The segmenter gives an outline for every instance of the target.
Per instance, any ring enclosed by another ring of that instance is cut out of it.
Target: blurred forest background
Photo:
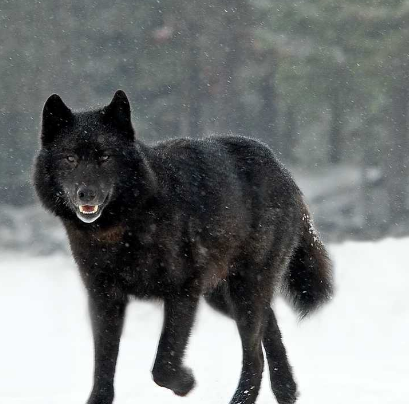
[[[327,240],[339,241],[346,238],[369,239],[409,234],[408,195],[409,21],[409,1],[403,0],[184,0],[14,1],[0,0],[0,245],[4,247],[33,248],[42,253],[64,247],[65,241],[60,229],[37,205],[30,182],[31,163],[38,146],[38,134],[42,104],[51,93],[58,93],[72,109],[83,109],[108,103],[117,88],[125,89],[132,102],[134,123],[139,137],[148,142],[179,136],[199,137],[207,134],[232,132],[260,139],[270,145],[295,176],[312,207],[317,227]]]

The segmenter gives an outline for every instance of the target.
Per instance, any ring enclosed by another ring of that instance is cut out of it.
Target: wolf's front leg
[[[169,388],[177,395],[184,396],[189,393],[194,386],[195,382],[191,370],[183,365],[183,360],[184,354],[190,333],[193,325],[199,299],[198,295],[192,291],[185,290],[183,293],[167,297],[164,303],[164,324],[152,373],[154,380],[159,386]]]
[[[93,389],[89,398],[86,404],[112,404],[114,397],[114,377],[124,317],[126,302],[121,300],[115,300],[108,296],[100,296],[93,296],[89,298],[89,306],[92,324],[94,343],[94,382]]]

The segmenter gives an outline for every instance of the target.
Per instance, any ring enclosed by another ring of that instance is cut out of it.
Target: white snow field
[[[390,239],[376,243],[348,243],[329,247],[336,265],[337,294],[332,303],[316,315],[301,322],[280,299],[275,305],[285,344],[298,381],[301,394],[298,404],[407,404],[409,399],[409,270],[406,255],[409,248],[409,239],[395,240]],[[93,352],[84,291],[72,259],[63,256],[29,257],[1,253],[0,261],[0,403],[61,404],[84,404],[91,386]],[[185,398],[177,397],[167,390],[156,386],[152,380],[150,373],[161,328],[162,314],[161,305],[153,303],[133,302],[129,308],[121,346],[116,378],[116,404],[146,403],[157,404],[215,404],[228,403],[238,382],[241,358],[240,342],[233,322],[219,315],[202,303],[187,355],[187,364],[193,368],[198,386]],[[257,404],[275,403],[265,370],[262,389]]]

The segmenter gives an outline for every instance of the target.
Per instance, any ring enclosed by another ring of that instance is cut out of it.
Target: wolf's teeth
[[[80,205],[79,208],[80,212],[84,214],[93,214],[97,212],[98,210],[98,205]]]

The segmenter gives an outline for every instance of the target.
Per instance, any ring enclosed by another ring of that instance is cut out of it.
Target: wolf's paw
[[[182,396],[186,396],[193,388],[195,384],[195,380],[192,373],[191,369],[184,367],[174,368],[158,369],[154,367],[152,374],[154,382],[161,387],[167,388],[173,391],[175,395]]]
[[[274,389],[274,393],[278,403],[281,404],[292,404],[296,403],[298,396],[299,396],[295,382],[291,381],[288,381],[284,386],[280,386],[280,388],[278,388]]]
[[[88,399],[87,404],[112,404],[113,402],[113,398],[97,396],[92,396]]]
[[[113,400],[110,400],[106,398],[96,397],[90,397],[87,402],[87,404],[112,404],[113,402]]]
[[[114,399],[114,393],[113,388],[105,388],[98,390],[94,390],[91,394],[87,402],[87,404],[112,404]]]

